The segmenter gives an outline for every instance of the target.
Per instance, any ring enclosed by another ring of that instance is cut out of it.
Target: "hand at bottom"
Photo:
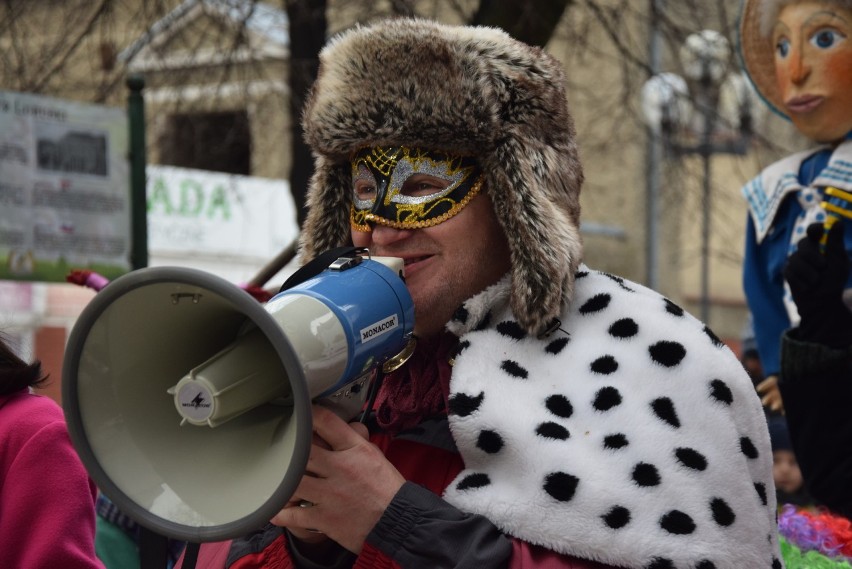
[[[304,542],[318,545],[329,538],[353,553],[359,553],[367,536],[378,521],[405,480],[378,448],[367,440],[366,428],[359,423],[347,424],[331,411],[319,406],[313,406],[315,440],[312,446],[306,473],[296,490],[294,498],[270,522],[285,527],[296,537]],[[309,502],[311,506],[303,507],[298,504],[303,501]]]

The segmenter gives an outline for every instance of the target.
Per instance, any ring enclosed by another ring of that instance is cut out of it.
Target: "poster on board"
[[[0,279],[64,282],[70,268],[87,268],[113,278],[130,270],[131,224],[127,118],[124,109],[82,103],[29,94],[0,91]]]

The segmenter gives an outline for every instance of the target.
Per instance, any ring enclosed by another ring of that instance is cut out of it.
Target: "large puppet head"
[[[741,53],[748,73],[759,92],[774,110],[791,120],[804,135],[818,142],[838,142],[852,130],[852,0],[745,0],[740,25]]]
[[[455,27],[417,19],[398,19],[349,30],[330,41],[320,56],[320,71],[303,115],[306,138],[316,157],[316,169],[308,194],[309,211],[300,242],[304,261],[327,249],[350,242],[350,225],[367,231],[373,223],[411,230],[436,224],[459,212],[478,191],[488,195],[509,244],[512,282],[511,301],[516,318],[532,333],[542,333],[572,296],[575,272],[581,260],[582,248],[579,227],[579,194],[583,176],[576,145],[573,122],[567,108],[562,65],[540,49],[516,41],[500,30],[480,27]],[[446,187],[424,196],[401,192],[399,181],[415,170],[446,179]],[[368,180],[363,190],[353,191],[353,181]]]

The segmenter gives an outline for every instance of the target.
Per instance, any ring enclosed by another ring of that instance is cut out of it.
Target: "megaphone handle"
[[[381,387],[385,375],[382,369],[382,366],[377,366],[375,376],[370,386],[370,390],[367,399],[367,401],[359,419],[359,423],[366,424],[373,409],[377,395]]]

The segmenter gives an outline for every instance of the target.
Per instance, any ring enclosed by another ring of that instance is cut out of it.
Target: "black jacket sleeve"
[[[411,482],[406,482],[396,495],[383,516],[366,539],[372,546],[386,554],[402,567],[409,568],[439,569],[443,568],[500,569],[508,566],[512,551],[511,541],[484,517],[462,512],[428,490]]]

